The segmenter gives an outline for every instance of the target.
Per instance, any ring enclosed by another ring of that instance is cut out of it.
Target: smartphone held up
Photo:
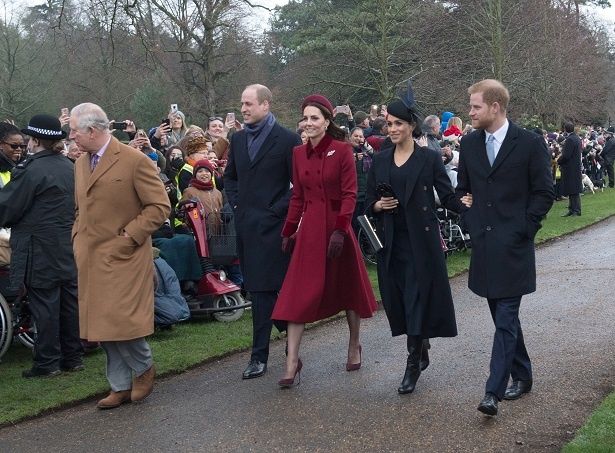
[[[110,122],[110,129],[115,130],[126,130],[128,125],[126,122],[120,122],[112,121],[114,122]]]

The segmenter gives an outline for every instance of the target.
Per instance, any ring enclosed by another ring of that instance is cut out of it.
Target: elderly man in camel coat
[[[151,235],[163,223],[171,211],[168,197],[152,163],[145,154],[121,143],[109,133],[107,115],[98,105],[87,103],[73,107],[70,120],[70,137],[84,153],[75,163],[75,188],[77,215],[73,230],[73,245],[78,272],[80,336],[90,341],[100,341],[107,355],[107,376],[111,389],[110,394],[96,405],[101,409],[109,409],[131,401],[142,401],[152,392],[155,372],[151,350],[144,338],[154,332],[154,280]]]

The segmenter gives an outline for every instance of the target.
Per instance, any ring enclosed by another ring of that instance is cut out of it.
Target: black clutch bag
[[[376,253],[383,249],[383,245],[374,228],[366,215],[357,216],[357,220],[361,228],[365,233],[369,241],[371,246]]]

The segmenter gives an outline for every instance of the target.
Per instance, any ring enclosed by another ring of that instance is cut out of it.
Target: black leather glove
[[[332,234],[330,238],[328,246],[327,257],[330,259],[338,258],[341,255],[344,243],[345,237],[345,233],[340,230],[335,230]]]
[[[177,158],[173,158],[170,163],[172,168],[176,170],[180,170],[183,166],[184,165],[184,161],[183,158],[179,157],[175,157]]]

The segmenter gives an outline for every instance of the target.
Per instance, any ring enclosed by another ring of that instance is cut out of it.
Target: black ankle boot
[[[422,341],[422,356],[420,362],[420,367],[421,371],[423,371],[429,366],[430,362],[428,351],[431,347],[430,344],[429,339],[425,339],[423,340]]]
[[[403,394],[412,393],[414,390],[417,382],[421,373],[420,365],[422,353],[422,341],[419,339],[411,344],[409,340],[407,364],[404,376],[398,391],[399,394]]]

